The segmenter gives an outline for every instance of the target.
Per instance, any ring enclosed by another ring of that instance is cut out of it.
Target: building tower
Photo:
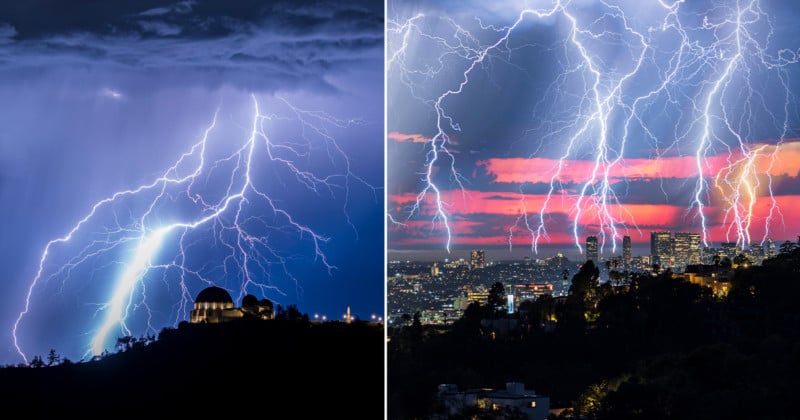
[[[624,265],[628,265],[630,264],[632,260],[631,249],[631,240],[630,236],[626,235],[623,238],[623,263]]]
[[[675,234],[674,241],[674,250],[675,266],[684,267],[691,264],[699,264],[701,259],[700,254],[701,249],[700,244],[700,235],[695,233],[690,233],[680,232]]]
[[[588,236],[586,239],[586,255],[587,261],[592,260],[596,265],[599,263],[598,244],[596,236]]]
[[[651,239],[650,243],[651,251],[651,264],[658,264],[662,269],[667,267],[671,264],[672,250],[671,236],[670,232],[651,232]]]
[[[470,268],[472,269],[485,268],[485,252],[482,250],[471,250]]]

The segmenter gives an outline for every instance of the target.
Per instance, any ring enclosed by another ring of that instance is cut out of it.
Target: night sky
[[[384,105],[384,10],[382,2],[160,1],[34,1],[0,6],[0,254],[4,268],[0,317],[0,364],[24,361],[14,343],[13,327],[17,324],[17,344],[28,359],[52,349],[75,361],[87,356],[93,339],[114,314],[114,300],[137,257],[147,265],[127,292],[116,298],[126,322],[110,323],[102,347],[112,351],[116,336],[144,336],[187,319],[192,300],[201,289],[213,283],[228,288],[237,306],[246,292],[285,306],[295,304],[303,312],[340,320],[348,305],[360,319],[382,314],[384,306]],[[147,188],[115,197],[114,193],[143,187]],[[145,244],[155,251],[140,253]]]
[[[604,255],[621,254],[622,235],[631,235],[636,252],[647,254],[650,231],[696,232],[709,247],[728,240],[746,246],[772,238],[779,243],[800,235],[800,220],[792,214],[800,203],[800,121],[795,93],[800,92],[798,12],[794,1],[685,2],[579,1],[478,2],[449,1],[435,2],[388,1],[387,9],[387,174],[389,258],[409,256],[461,257],[470,248],[490,249],[494,258],[529,256],[547,257],[559,250],[578,258],[587,235],[598,235]]]

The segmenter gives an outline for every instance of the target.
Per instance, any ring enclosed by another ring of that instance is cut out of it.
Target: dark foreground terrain
[[[62,416],[77,414],[84,418],[163,418],[167,416],[210,418],[238,418],[254,416],[261,418],[384,418],[384,334],[382,325],[359,322],[349,324],[341,322],[312,323],[301,320],[243,320],[221,324],[181,324],[177,329],[164,329],[154,341],[145,345],[136,345],[96,361],[40,367],[7,367],[0,369],[0,400],[6,412],[13,409],[21,419],[47,414]]]

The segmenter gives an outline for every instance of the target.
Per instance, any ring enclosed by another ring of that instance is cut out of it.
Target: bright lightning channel
[[[770,21],[757,0],[711,5],[704,14],[686,10],[685,0],[659,1],[644,14],[637,13],[636,5],[599,0],[592,3],[556,0],[541,8],[521,9],[508,26],[484,25],[478,16],[479,29],[472,31],[449,16],[417,14],[407,19],[390,19],[387,26],[388,41],[387,70],[391,82],[404,86],[414,98],[432,110],[435,117],[421,180],[423,184],[407,213],[407,219],[425,214],[423,206],[432,207],[433,223],[442,223],[444,247],[449,251],[454,240],[451,206],[443,198],[448,189],[432,177],[440,168],[447,171],[462,194],[467,194],[451,148],[453,135],[462,131],[451,110],[453,99],[469,88],[476,71],[490,72],[493,61],[514,64],[512,57],[527,50],[542,51],[542,47],[522,40],[514,44],[517,32],[536,22],[564,31],[560,43],[543,49],[549,53],[560,51],[561,70],[537,102],[535,112],[541,122],[540,143],[532,157],[546,145],[549,152],[562,148],[553,167],[539,169],[550,172],[549,187],[538,210],[527,206],[523,189],[519,215],[508,230],[508,243],[511,248],[516,228],[527,229],[534,254],[541,240],[548,238],[548,225],[555,196],[572,203],[571,233],[575,246],[582,252],[583,231],[590,229],[600,236],[600,253],[607,242],[614,252],[622,229],[640,229],[619,193],[627,183],[625,163],[629,156],[629,144],[647,142],[655,152],[650,158],[664,161],[684,150],[692,150],[697,179],[690,202],[686,202],[686,215],[696,219],[707,247],[712,226],[728,225],[727,233],[743,247],[751,243],[756,188],[764,188],[754,171],[756,120],[763,115],[775,123],[771,136],[778,139],[767,160],[773,164],[782,143],[788,138],[793,95],[789,88],[787,66],[798,63],[798,51],[784,49],[770,54],[773,32]],[[729,167],[742,166],[741,177],[716,178],[717,188],[710,192],[708,184],[720,168],[710,166],[715,154],[728,154]],[[773,109],[754,83],[760,76],[771,77],[782,96],[782,105]],[[591,155],[591,170],[574,186],[562,184],[566,169],[572,162],[586,162]],[[764,177],[771,204],[763,228],[762,243],[768,238],[775,216],[780,214],[767,167]],[[708,218],[713,193],[722,193],[729,206],[722,222]],[[673,131],[658,128],[669,117],[674,118]],[[642,23],[641,16],[656,17]]]
[[[290,235],[309,246],[312,260],[321,264],[329,274],[336,268],[327,258],[323,247],[330,239],[298,220],[282,202],[258,186],[256,172],[262,170],[257,164],[270,164],[289,174],[297,182],[318,196],[325,192],[338,198],[337,190],[343,192],[342,213],[355,232],[355,226],[347,214],[352,184],[359,183],[376,192],[377,188],[352,172],[349,159],[327,127],[345,128],[364,123],[359,120],[342,120],[322,112],[303,110],[281,99],[292,115],[288,117],[262,114],[256,96],[252,94],[253,114],[248,138],[231,152],[216,158],[212,157],[210,135],[218,123],[219,109],[201,138],[155,181],[131,189],[117,192],[93,205],[90,212],[65,235],[47,243],[40,257],[37,271],[27,291],[24,307],[15,321],[12,332],[15,349],[27,364],[28,358],[19,339],[24,321],[35,307],[34,291],[52,279],[62,277],[61,290],[65,288],[70,275],[76,268],[127,244],[135,244],[116,279],[109,300],[98,305],[95,314],[101,316],[103,322],[94,330],[85,356],[102,354],[108,347],[113,335],[118,331],[130,336],[129,318],[132,311],[145,310],[148,331],[157,331],[151,320],[152,309],[147,300],[147,280],[158,270],[164,283],[170,282],[167,270],[178,270],[177,286],[181,297],[176,306],[174,322],[183,320],[191,305],[190,278],[206,286],[217,284],[206,265],[195,269],[189,262],[191,250],[200,241],[190,236],[194,232],[206,233],[210,242],[226,251],[216,269],[225,277],[239,278],[238,290],[242,296],[251,288],[284,296],[282,289],[268,281],[274,270],[293,281],[300,294],[302,288],[288,268],[289,260],[299,257],[284,254],[273,236]],[[110,211],[118,221],[115,208],[125,200],[135,200],[129,212],[135,212],[134,207],[143,204],[144,211],[129,224],[106,229],[105,236],[80,246],[76,238],[98,220],[101,212]],[[300,139],[287,142],[272,142],[264,126],[268,121],[292,121],[300,125]],[[167,224],[159,213],[166,206],[176,203],[176,195],[195,208],[192,217],[178,212],[177,220]],[[77,245],[79,251],[52,272],[50,256],[58,249]],[[318,173],[308,167],[313,149],[325,150],[327,166]],[[161,256],[167,241],[178,242],[177,256],[165,262]],[[214,175],[223,180],[221,187],[209,193],[203,188],[209,188]],[[279,184],[287,181],[272,179]]]

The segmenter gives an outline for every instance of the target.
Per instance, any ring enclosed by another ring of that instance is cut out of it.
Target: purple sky
[[[208,139],[217,158],[232,155],[251,135],[256,98],[273,153],[270,160],[264,147],[256,156],[253,184],[273,202],[251,192],[243,205],[260,241],[253,246],[247,263],[261,288],[249,283],[244,291],[236,271],[243,266],[241,252],[228,261],[211,245],[184,260],[195,265],[186,269],[202,274],[186,283],[186,294],[193,298],[205,284],[200,277],[224,284],[236,300],[245,291],[284,305],[296,304],[301,311],[337,319],[349,306],[355,315],[366,318],[383,312],[383,17],[382,2],[161,1],[77,2],[33,1],[20,5],[0,4],[0,239],[0,256],[6,269],[0,291],[3,298],[0,322],[0,364],[22,361],[13,343],[12,328],[25,306],[25,299],[47,242],[65,235],[92,210],[92,205],[118,191],[153,182],[201,139],[217,113],[217,124]],[[28,358],[53,348],[76,361],[103,317],[101,304],[109,299],[133,249],[121,247],[114,252],[93,254],[98,236],[114,228],[139,229],[135,222],[151,197],[134,197],[107,208],[101,217],[89,219],[74,242],[58,245],[45,261],[44,275],[32,290],[29,312],[21,319],[18,338]],[[180,306],[179,277],[174,269],[148,271],[142,281],[152,291],[146,300],[138,289],[133,296],[150,305],[156,330],[185,318],[187,307]],[[230,172],[230,161],[206,172],[194,188],[213,198],[226,193],[215,188],[232,178],[245,183],[242,172]],[[177,200],[159,201],[158,224],[185,215],[186,208],[169,209]],[[186,245],[219,244],[223,236],[212,229],[188,239]],[[311,237],[291,225],[292,221],[325,238],[317,256]],[[173,263],[179,237],[161,250],[160,258]],[[88,315],[48,328],[48,320],[68,317],[70,313]],[[140,314],[130,325],[132,335],[144,335]],[[73,268],[59,271],[68,262],[89,255]],[[218,226],[231,226],[233,216],[226,213]],[[292,170],[316,176],[311,183]],[[168,193],[180,198],[182,185]]]

